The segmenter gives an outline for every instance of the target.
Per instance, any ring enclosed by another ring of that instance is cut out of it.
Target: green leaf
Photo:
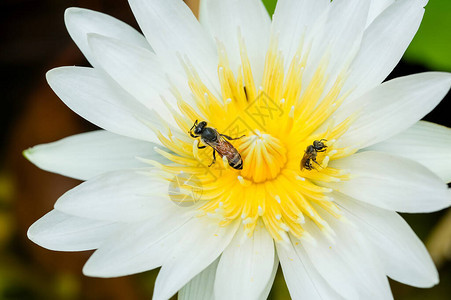
[[[404,55],[404,59],[409,62],[414,63],[421,64],[435,70],[451,71],[451,39],[450,35],[451,29],[451,0],[430,0],[426,8],[424,19],[417,34]]]
[[[274,13],[277,1],[278,0],[262,0],[270,16],[272,17],[273,13]]]

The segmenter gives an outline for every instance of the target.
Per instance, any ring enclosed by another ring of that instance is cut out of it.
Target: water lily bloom
[[[427,0],[279,0],[272,20],[259,0],[206,0],[201,2],[200,23],[181,0],[128,0],[144,36],[113,17],[85,9],[71,8],[66,11],[65,20],[70,35],[93,67],[60,67],[48,72],[47,79],[54,92],[74,111],[102,129],[25,150],[26,157],[40,168],[86,181],[58,198],[54,209],[31,226],[28,233],[30,239],[45,248],[61,251],[96,250],[84,266],[84,275],[100,277],[124,276],[161,267],[154,289],[154,299],[166,299],[178,292],[181,299],[266,299],[280,262],[292,299],[392,299],[388,278],[417,287],[430,287],[438,283],[438,274],[425,247],[397,212],[417,213],[437,211],[451,205],[451,194],[445,182],[451,181],[451,131],[447,128],[419,120],[433,109],[447,93],[451,85],[451,74],[431,72],[407,76],[383,82],[399,61],[420,25]],[[242,170],[231,159],[241,160]]]

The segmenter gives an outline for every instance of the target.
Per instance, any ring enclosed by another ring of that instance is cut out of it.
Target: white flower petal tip
[[[405,282],[405,284],[420,288],[431,288],[439,284],[440,282],[439,273],[435,266],[429,270],[426,270],[422,276],[419,276],[419,275],[410,282]],[[398,281],[402,283],[402,279],[400,279],[396,281]]]
[[[134,99],[125,91],[103,73],[95,68],[81,67],[61,67],[50,70],[46,73],[46,77],[49,84],[53,90],[66,105],[78,114],[94,124],[104,129],[117,134],[160,144],[159,140],[148,124],[154,125],[154,128],[160,128],[160,118],[153,111],[148,109]]]
[[[40,150],[44,150],[45,146],[46,145],[37,145],[35,146],[27,149],[22,152],[23,156],[29,161],[38,167],[43,170],[49,171],[53,171],[55,170],[51,167],[54,165],[54,158],[51,154]]]
[[[451,128],[428,122],[420,121],[410,128],[391,138],[382,142],[371,146],[368,150],[372,150],[390,153],[411,159],[418,162],[439,176],[445,182],[451,182]]]
[[[98,248],[103,241],[117,230],[118,225],[112,223],[92,220],[81,218],[65,214],[56,210],[53,210],[31,225],[27,232],[28,238],[35,243],[47,249],[59,251],[81,251],[90,250]]]
[[[51,88],[53,89],[53,87],[60,79],[65,77],[71,74],[71,72],[77,67],[67,66],[62,66],[64,67],[60,67],[54,68],[46,72],[46,79]]]
[[[40,168],[45,170],[81,180],[85,180],[108,172],[122,169],[141,168],[149,168],[148,164],[141,161],[136,158],[137,155],[163,163],[169,162],[161,156],[150,149],[155,144],[150,142],[141,141],[114,134],[103,130],[99,130],[68,137],[52,143],[38,145],[28,149],[23,152],[25,157]],[[165,151],[167,149],[161,146]]]
[[[36,155],[33,154],[36,154],[36,147],[38,147],[39,146],[34,146],[22,151],[22,155],[28,160],[39,167],[39,163],[37,161],[40,159],[36,159]]]
[[[91,10],[78,7],[70,7],[66,9],[64,13],[64,17],[66,25],[66,27],[68,23],[71,23],[73,18],[77,18],[77,16],[79,16],[83,14],[91,14],[89,13],[98,14],[103,14]]]
[[[437,89],[439,93],[443,94],[443,95],[442,99],[449,91],[451,87],[451,73],[447,72],[430,72],[426,73],[419,73],[430,77],[425,79],[431,80],[431,84],[435,85],[431,88]]]
[[[451,87],[451,73],[437,72],[426,72],[393,79],[384,83],[368,92],[359,98],[355,103],[346,105],[340,108],[348,111],[348,113],[357,113],[358,117],[347,132],[343,135],[339,141],[340,146],[359,146],[359,148],[364,148],[387,139],[409,128],[417,122],[436,107],[445,96]]]
[[[133,222],[144,221],[158,216],[162,217],[171,214],[183,213],[187,214],[191,211],[180,211],[178,206],[172,202],[168,194],[168,184],[164,180],[152,177],[135,170],[121,170],[100,175],[77,186],[60,197],[55,204],[55,208],[66,213],[84,218],[106,221],[117,222]]]
[[[411,160],[385,153],[372,151],[366,151],[355,154],[351,157],[334,161],[332,165],[338,168],[350,168],[355,176],[348,181],[325,184],[335,190],[359,200],[382,208],[402,212],[416,213],[437,211],[445,208],[451,206],[451,192],[446,185],[439,177],[423,166]]]
[[[151,48],[144,37],[133,28],[125,23],[110,16],[102,13],[87,9],[72,7],[67,9],[66,10],[64,16],[66,26],[68,31],[72,38],[88,60],[93,66],[97,65],[95,58],[91,52],[87,42],[87,33],[96,33],[128,42],[151,50]]]
[[[178,111],[176,101],[168,91],[170,89],[170,85],[167,79],[168,75],[163,69],[156,55],[147,49],[96,33],[88,33],[87,36],[89,46],[98,63],[108,74],[115,81],[125,90],[144,106],[154,110],[165,120],[170,124],[172,117],[171,111]],[[169,110],[167,105],[170,106]]]
[[[83,266],[82,271],[83,275],[90,277],[101,278],[112,278],[124,276],[125,275],[120,275],[114,276],[116,275],[111,275],[111,273],[112,272],[108,271],[99,270],[97,267],[87,263]]]
[[[45,233],[41,233],[43,232],[38,228],[40,227],[38,223],[36,223],[40,221],[38,220],[29,227],[27,233],[27,237],[34,243],[42,247],[46,248],[50,250],[57,250],[56,247],[48,246],[45,245],[48,243],[44,242],[49,239],[45,237]]]
[[[30,240],[39,245],[40,245],[39,239],[40,241],[40,236],[41,230],[39,229],[40,225],[38,222],[40,222],[39,220],[35,222],[28,228],[27,232],[27,236]]]
[[[215,45],[212,39],[208,36],[195,17],[190,9],[183,1],[175,0],[157,0],[153,1],[133,0],[129,0],[129,4],[141,29],[158,56],[163,65],[174,73],[184,72],[183,68],[180,63],[179,57],[186,58],[195,69],[206,85],[213,91],[218,91],[218,83],[213,79],[217,77],[217,54]]]

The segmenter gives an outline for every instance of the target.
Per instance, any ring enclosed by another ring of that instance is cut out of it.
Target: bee
[[[327,146],[323,143],[323,141],[327,141],[326,139],[323,139],[319,140],[315,140],[312,145],[307,146],[305,153],[301,161],[300,166],[301,170],[305,169],[310,170],[314,169],[314,167],[312,163],[313,162],[320,166],[320,164],[316,161],[317,153],[326,151]]]
[[[240,137],[236,138],[232,138],[226,135],[220,133],[215,129],[211,127],[207,127],[207,122],[201,121],[199,124],[197,119],[194,124],[191,128],[189,132],[190,136],[194,138],[200,137],[201,141],[206,144],[213,148],[213,160],[209,166],[209,167],[215,163],[216,159],[216,152],[223,157],[225,156],[230,166],[235,169],[240,170],[243,168],[243,162],[241,156],[231,143],[230,143],[225,139],[232,140],[236,140],[244,137],[244,135]],[[207,147],[205,146],[199,146],[199,144],[197,146],[199,150]]]

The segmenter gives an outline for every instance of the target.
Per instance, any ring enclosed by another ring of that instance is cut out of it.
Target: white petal
[[[403,212],[429,212],[439,210],[449,206],[451,203],[451,194],[444,182],[429,170],[414,161],[390,154],[379,152],[368,151],[358,153],[346,158],[333,161],[329,165],[335,168],[349,170],[351,177],[349,181],[345,181],[334,183],[327,183],[325,185],[361,201],[386,209]]]
[[[149,141],[160,143],[155,135],[144,122],[151,124],[157,122],[154,114],[139,103],[113,83],[104,78],[97,70],[91,68],[77,67],[62,67],[51,70],[47,73],[47,80],[54,91],[69,108],[89,121],[107,130],[118,134]]]
[[[199,300],[209,300],[214,299],[214,287],[215,277],[217,266],[219,262],[219,257],[205,269],[197,275],[187,284],[179,291],[177,299],[180,300],[190,300],[194,299]]]
[[[219,256],[232,239],[240,222],[235,222],[224,227],[218,225],[214,220],[207,217],[191,219],[184,227],[185,233],[174,246],[173,252],[167,254],[167,258],[164,262],[156,281],[153,297],[155,300],[166,299],[171,297],[188,282],[209,265]]]
[[[104,173],[116,170],[147,167],[149,166],[136,157],[155,160],[164,163],[169,162],[152,149],[157,146],[162,147],[153,143],[133,139],[114,134],[103,130],[79,134],[51,143],[38,145],[24,151],[24,156],[40,168],[45,170],[81,180],[85,180]]]
[[[304,224],[306,231],[310,233],[315,240],[317,244],[305,242],[302,244],[310,260],[321,275],[330,285],[334,290],[346,299],[393,299],[387,279],[381,267],[377,257],[373,252],[372,247],[363,237],[360,232],[351,226],[324,213],[323,215],[337,236],[333,240],[326,238],[326,234],[320,230],[313,222],[309,221]]]
[[[266,52],[268,45],[271,20],[263,4],[260,0],[231,0],[227,1],[221,0],[205,0],[201,2],[204,7],[203,12],[202,25],[209,31],[213,38],[216,38],[224,44],[232,71],[236,71],[241,64],[239,40],[238,32],[240,32],[244,40],[249,57],[255,82],[258,85],[261,81],[264,67]]]
[[[93,66],[96,66],[96,61],[88,45],[87,34],[90,33],[95,33],[114,38],[151,50],[151,48],[144,36],[128,25],[119,20],[105,14],[86,9],[72,7],[67,9],[65,13],[65,21],[69,34],[88,60]]]
[[[436,174],[446,182],[451,182],[451,129],[440,125],[423,121],[420,121],[408,129],[389,139],[377,144],[373,145],[368,148],[370,150],[383,151],[411,159],[418,162],[426,167]]]
[[[344,70],[350,65],[359,48],[365,27],[370,1],[366,0],[310,1],[312,0],[300,1],[295,5],[290,2],[285,2],[280,5],[280,16],[277,7],[272,32],[276,40],[280,34],[281,45],[279,47],[287,59],[284,67],[288,69],[294,55],[295,60],[300,61],[302,57],[307,59],[302,81],[303,85],[307,86],[321,68],[326,73],[327,77],[324,90],[329,90],[335,82],[337,76],[342,75]],[[298,15],[298,7],[300,15],[309,14],[311,8],[313,14],[301,19]],[[285,21],[278,19],[285,15],[294,19]],[[293,27],[293,32],[290,27],[280,28],[282,24]],[[289,8],[287,4],[291,4],[294,6]],[[293,10],[287,14],[287,10]]]
[[[219,87],[217,80],[212,80],[217,77],[217,58],[216,49],[213,41],[203,29],[198,22],[190,10],[182,0],[155,0],[151,1],[141,0],[129,0],[129,3],[136,18],[144,34],[159,58],[167,66],[175,72],[183,73],[184,71],[180,64],[180,59],[186,56],[205,83],[212,91]]]
[[[397,213],[378,208],[335,194],[334,199],[341,206],[345,208],[345,216],[359,228],[363,231],[368,240],[371,241],[379,254],[379,258],[383,265],[386,274],[393,279],[409,285],[425,288],[430,287],[438,283],[438,273],[431,258],[424,245],[409,226]]]
[[[105,71],[126,91],[145,106],[156,111],[166,120],[170,120],[172,116],[160,95],[164,95],[165,100],[169,100],[172,108],[177,108],[176,101],[170,94],[169,90],[170,86],[167,80],[167,76],[163,70],[155,54],[147,49],[133,45],[125,43],[119,40],[95,34],[88,34],[88,41],[96,60]]]
[[[267,283],[265,288],[262,292],[258,298],[258,300],[264,300],[268,299],[268,297],[271,291],[275,278],[278,268],[279,264],[279,260],[277,255],[274,255],[273,269],[272,270],[269,281]]]
[[[319,18],[327,9],[330,3],[330,0],[278,0],[273,19],[272,27],[271,31],[278,36],[278,42],[279,48],[283,51],[286,62],[285,65],[287,67],[291,61],[299,47],[306,33],[312,30],[312,28]]]
[[[424,13],[424,1],[416,0],[399,0],[382,12],[370,25],[366,30],[363,38],[359,52],[352,65],[349,76],[343,90],[348,90],[352,88],[353,92],[348,101],[352,101],[366,92],[380,84],[389,74],[398,63],[413,38],[419,27]],[[381,2],[381,5],[385,5],[386,0],[373,0],[372,3]]]
[[[221,257],[216,274],[215,289],[215,299],[257,299],[265,289],[270,279],[274,264],[274,256],[275,254],[273,240],[262,224],[258,224],[252,237],[248,237],[244,230],[239,230],[230,244],[224,251]]]
[[[281,244],[276,242],[277,250],[285,280],[286,282],[292,299],[310,299],[314,300],[319,299],[334,299],[339,300],[343,298],[333,290],[326,280],[321,276],[315,268],[301,245],[304,241],[297,241],[293,238],[293,242]]]
[[[357,148],[363,148],[382,141],[391,137],[405,130],[414,124],[433,109],[442,99],[448,91],[451,85],[451,75],[447,73],[433,72],[428,72],[399,78],[386,82],[367,93],[353,103],[343,105],[340,109],[345,113],[358,113],[358,118],[351,125],[348,131],[340,138],[339,142],[340,146],[349,146]],[[338,121],[341,117],[337,116]]]
[[[55,208],[63,212],[81,217],[98,220],[128,222],[134,222],[147,219],[163,213],[176,213],[180,208],[170,200],[168,194],[169,184],[166,180],[155,177],[151,177],[151,173],[146,174],[142,171],[122,170],[104,174],[87,181],[70,190],[60,197],[55,204]]]
[[[182,238],[185,234],[184,224],[192,217],[192,214],[169,214],[161,213],[153,218],[144,222],[139,222],[128,224],[123,224],[120,231],[100,245],[99,249],[89,258],[83,269],[83,273],[88,276],[99,277],[115,277],[133,274],[153,269],[161,266],[167,258],[169,254]]]
[[[371,3],[368,15],[367,24],[367,26],[372,23],[372,21],[384,11],[384,10],[395,2],[395,0],[371,0]]]
[[[323,63],[327,63],[327,68],[326,73],[330,77],[326,90],[333,84],[337,75],[341,74],[346,67],[348,67],[359,49],[364,30],[370,4],[370,0],[333,0],[329,6],[330,9],[324,24],[313,30],[306,39],[311,39],[312,43],[307,64],[305,70],[305,74],[306,78],[311,78]]]
[[[56,210],[52,210],[29,227],[27,234],[28,238],[35,243],[47,249],[58,251],[84,251],[98,248],[102,244],[104,240],[115,233],[118,229],[120,225],[109,222],[91,220],[68,215]]]

